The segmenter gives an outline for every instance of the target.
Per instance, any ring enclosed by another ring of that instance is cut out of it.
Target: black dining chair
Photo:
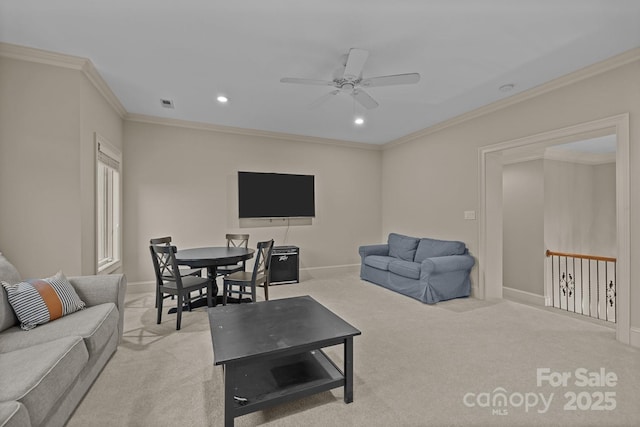
[[[167,237],[154,238],[150,239],[150,245],[161,245],[170,246],[172,242],[172,236],[165,236]],[[192,275],[195,276],[201,276],[202,270],[197,268],[189,268],[180,266],[180,271],[182,276]]]
[[[268,290],[270,279],[269,274],[269,270],[274,240],[258,242],[257,247],[255,261],[253,271],[238,271],[229,275],[224,277],[223,294],[223,305],[227,304],[228,298],[237,295],[238,301],[242,302],[242,297],[246,295],[251,297],[251,302],[256,302],[256,287],[261,286],[264,288],[265,300],[268,300]]]
[[[239,247],[248,248],[249,234],[226,234],[227,248],[235,247]],[[216,272],[218,276],[226,276],[233,273],[246,270],[246,261],[242,261],[232,265],[218,267]]]
[[[166,237],[154,238],[150,238],[150,245],[157,245],[170,246],[172,241],[172,236],[164,236]],[[191,276],[189,275],[201,277],[202,273],[201,274],[201,269],[195,269],[184,267],[180,267],[180,275],[183,276]],[[172,301],[175,297],[175,295],[167,295],[163,297],[166,298],[171,297]],[[200,297],[204,296],[200,290]],[[156,308],[157,306],[157,294],[156,296]],[[190,304],[189,307],[190,310]]]
[[[175,295],[177,298],[177,312],[176,329],[180,331],[183,305],[190,304],[192,299],[190,295],[192,291],[200,291],[205,288],[208,308],[213,306],[213,280],[207,277],[201,277],[190,275],[182,276],[178,267],[175,255],[177,250],[175,246],[150,245],[150,250],[153,262],[156,279],[156,292],[157,324],[161,323],[163,305],[163,301],[166,295]]]

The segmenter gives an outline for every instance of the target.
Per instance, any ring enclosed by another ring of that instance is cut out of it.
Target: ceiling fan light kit
[[[309,108],[316,108],[333,96],[342,93],[348,93],[354,100],[367,109],[373,109],[379,106],[377,101],[362,89],[365,88],[419,83],[420,77],[419,73],[412,73],[382,76],[363,79],[362,74],[363,69],[369,54],[367,50],[355,48],[351,48],[349,51],[342,76],[330,81],[311,79],[286,77],[279,80],[283,83],[291,83],[309,85],[313,85],[332,86],[336,89],[328,93],[312,103]]]

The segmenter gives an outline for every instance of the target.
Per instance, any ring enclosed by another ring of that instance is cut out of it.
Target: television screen
[[[238,171],[238,178],[239,218],[246,218],[304,217],[315,217],[315,202],[314,175],[304,175],[273,173],[249,172]]]

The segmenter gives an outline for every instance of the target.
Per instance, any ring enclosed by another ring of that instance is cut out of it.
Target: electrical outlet
[[[465,211],[464,214],[464,219],[467,220],[475,220],[476,218],[476,212],[473,210],[469,211]]]

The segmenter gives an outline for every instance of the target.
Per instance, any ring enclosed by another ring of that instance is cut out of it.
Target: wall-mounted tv
[[[309,217],[315,217],[315,192],[313,175],[304,175],[277,173],[248,172],[238,171],[238,186],[239,218],[246,218]]]

